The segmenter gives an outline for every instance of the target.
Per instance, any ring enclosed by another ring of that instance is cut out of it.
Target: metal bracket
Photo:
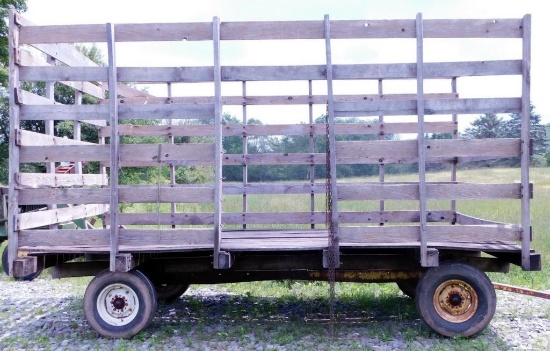
[[[220,251],[218,255],[217,267],[213,267],[216,269],[228,269],[232,267],[234,260],[232,255],[230,252]]]
[[[330,264],[329,253],[330,248],[328,249],[324,249],[323,252],[323,259],[322,257],[323,263],[323,268],[327,269],[330,268]],[[336,252],[334,256],[334,266],[335,268],[339,268],[341,265],[340,257],[340,253],[338,252]]]

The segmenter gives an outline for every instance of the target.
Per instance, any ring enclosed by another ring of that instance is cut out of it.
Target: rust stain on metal
[[[530,296],[542,298],[546,299],[550,299],[550,293],[543,292],[525,288],[519,287],[503,284],[497,283],[493,283],[494,288],[500,290],[508,292],[516,293],[525,295]]]
[[[335,274],[336,281],[349,282],[390,282],[404,280],[418,279],[422,276],[422,272],[418,271],[347,271],[337,270]],[[310,271],[308,274],[310,279],[319,280],[328,280],[328,275],[326,271]]]

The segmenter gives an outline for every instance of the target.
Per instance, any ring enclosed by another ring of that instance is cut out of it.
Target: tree
[[[0,84],[5,87],[7,87],[8,77],[6,70],[9,60],[8,30],[9,31],[7,18],[8,20],[9,10],[10,6],[13,6],[17,11],[24,12],[27,8],[26,4],[26,0],[0,0]]]
[[[471,124],[471,127],[465,129],[463,136],[468,139],[494,138],[501,137],[501,130],[503,127],[503,118],[495,114],[485,114],[475,119]]]

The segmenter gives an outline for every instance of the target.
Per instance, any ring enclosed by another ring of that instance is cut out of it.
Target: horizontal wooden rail
[[[17,173],[15,177],[18,188],[29,188],[68,187],[75,186],[79,187],[83,186],[108,185],[107,174],[65,174],[43,173]]]
[[[23,213],[16,215],[16,230],[21,230],[51,225],[59,223],[67,222],[79,219],[103,214],[109,210],[109,206],[105,204],[89,204],[87,205],[73,206],[62,208],[32,212]]]
[[[289,39],[324,39],[323,21],[278,21],[276,22],[221,22],[221,40],[266,40]],[[487,19],[473,20],[449,19],[441,20],[424,20],[424,38],[522,38],[522,19]],[[115,26],[116,42],[147,41],[179,41],[212,40],[213,35],[211,22],[202,23],[138,24],[120,24]],[[330,22],[332,39],[383,38],[415,38],[415,20],[339,20]],[[106,37],[105,25],[95,24],[83,25],[24,26],[20,27],[20,43],[25,44],[62,43],[104,42]]]
[[[292,124],[270,125],[255,125],[227,124],[222,127],[223,136],[274,136],[279,135],[326,136],[326,124]],[[119,135],[136,136],[212,136],[214,131],[214,127],[210,125],[157,125],[153,126],[133,125],[119,125]],[[335,123],[335,130],[337,135],[364,135],[410,133],[417,133],[417,123],[382,123],[370,121],[365,121],[365,123]],[[429,133],[452,133],[457,130],[457,122],[425,122],[425,131]],[[104,127],[99,130],[99,137],[110,137],[110,127]]]
[[[307,66],[222,66],[222,82],[249,81],[285,81],[308,80],[326,80],[325,66],[319,65]],[[437,79],[472,76],[521,75],[521,59],[486,61],[454,62],[434,62],[425,64],[425,79]],[[168,82],[185,83],[212,82],[213,67],[118,67],[118,77],[121,82],[128,81],[142,83],[164,83]],[[72,81],[76,82],[87,81],[105,81],[107,76],[107,67],[49,66],[42,60],[28,58],[28,54],[23,54],[24,62],[32,65],[21,67],[20,71],[21,81]],[[414,79],[416,75],[416,65],[412,63],[393,63],[389,64],[352,64],[334,65],[333,78],[337,80],[382,79]],[[88,83],[86,92],[96,95],[101,93],[98,87]],[[128,96],[150,96],[149,94],[141,93]]]

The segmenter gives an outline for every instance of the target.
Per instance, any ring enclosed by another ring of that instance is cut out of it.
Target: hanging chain
[[[326,204],[325,202],[326,210],[326,224],[329,232],[328,239],[328,270],[329,292],[329,313],[330,317],[329,332],[331,340],[334,339],[335,333],[335,286],[336,261],[335,258],[334,237],[335,233],[334,226],[332,219],[332,186],[331,163],[330,159],[331,155],[330,140],[329,115],[327,110],[326,121]]]

